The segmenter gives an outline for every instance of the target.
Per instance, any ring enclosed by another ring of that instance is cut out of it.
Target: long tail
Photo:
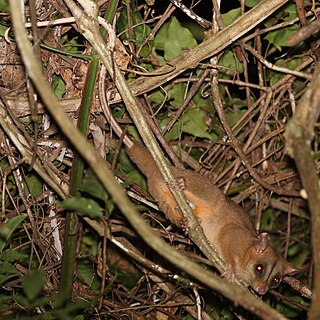
[[[155,162],[147,148],[140,144],[131,140],[129,136],[125,135],[123,138],[123,142],[126,146],[127,152],[132,161],[136,164],[141,171],[149,180],[151,179],[156,182],[158,180],[159,182],[163,180],[163,178]],[[118,136],[122,137],[124,132],[113,116],[110,110],[109,105],[106,99],[105,85],[106,73],[106,68],[102,65],[100,74],[99,79],[99,97],[102,108],[105,116],[111,127]]]
[[[127,153],[132,161],[136,164],[142,173],[148,178],[149,182],[151,180],[155,182],[155,184],[158,179],[158,182],[163,181],[163,178],[155,162],[147,148],[141,144],[137,142],[133,142],[131,139],[132,146],[126,148]]]

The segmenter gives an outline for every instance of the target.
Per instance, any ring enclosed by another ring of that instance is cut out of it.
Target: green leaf
[[[133,140],[141,141],[140,135],[135,126],[136,125],[129,125],[128,128],[128,130],[127,130],[130,136],[131,136],[135,139]]]
[[[215,113],[215,110],[213,106],[212,99],[211,100],[209,95],[208,98],[204,98],[202,95],[202,90],[204,89],[205,85],[205,84],[200,87],[200,88],[194,96],[192,100],[196,106],[197,106],[204,111],[212,115]]]
[[[221,68],[220,74],[221,73],[222,74],[224,78],[234,78],[237,74],[242,73],[243,73],[243,64],[239,61],[231,50],[227,50],[222,56],[220,60],[219,59],[219,64],[226,67],[227,68]]]
[[[282,47],[288,46],[288,38],[297,31],[299,27],[297,25],[294,25],[284,28],[270,32],[265,36],[265,38],[268,42],[272,44],[273,44],[280,52]]]
[[[204,121],[204,115],[201,109],[197,107],[197,108],[190,109],[184,114],[183,119],[183,128],[184,132],[189,133],[197,137],[211,139],[211,137],[208,133],[208,128]]]
[[[186,89],[186,84],[182,83],[177,83],[179,84],[175,84],[168,92],[168,99],[171,105],[177,108],[181,107],[185,99]]]
[[[143,44],[144,40],[148,37],[151,31],[151,28],[144,23],[134,28],[134,30],[135,42],[137,46],[138,47],[139,47]],[[149,40],[147,44],[141,49],[140,53],[140,57],[145,57],[149,55],[151,50],[150,47],[152,47],[153,41],[154,40]]]
[[[0,302],[1,310],[3,310],[7,307],[10,307],[10,303],[12,302],[12,298],[11,296],[1,295],[0,298]]]
[[[154,40],[154,44],[152,50],[152,55],[158,59],[161,63],[162,64],[166,64],[166,62],[164,58],[164,52],[166,37],[167,32],[169,25],[168,23],[165,23],[156,34]]]
[[[80,252],[85,252],[89,253],[89,255],[93,256],[97,256],[100,247],[99,246],[98,241],[95,235],[96,234],[89,233],[91,234],[83,234],[82,239],[81,237]]]
[[[233,111],[227,110],[226,111],[226,116],[228,120],[229,125],[232,126],[236,124],[244,114],[246,111],[246,105],[245,107],[241,107],[235,108],[235,105]]]
[[[112,265],[111,263],[107,265],[110,269],[110,274],[113,274],[114,276],[114,281],[116,278],[117,283],[125,283],[128,288],[133,288],[138,282],[141,277],[141,274],[133,274],[129,272],[125,271],[124,272],[121,268],[121,264],[120,266],[116,265]],[[192,318],[193,320],[195,319],[193,318]]]
[[[164,51],[166,39],[166,36],[168,31],[169,25],[168,21],[167,23],[166,23],[162,26],[155,36],[154,41],[154,49],[162,51]]]
[[[0,261],[0,286],[1,286],[6,282],[12,278],[13,278],[19,275],[19,273],[12,263],[4,262]]]
[[[69,198],[62,201],[60,204],[63,208],[70,210],[77,211],[77,213],[81,216],[88,216],[93,219],[100,218],[103,214],[101,208],[97,202],[91,199],[74,197],[73,198]]]
[[[207,85],[206,83],[203,83],[193,97],[192,100],[194,104],[195,105],[204,111],[212,115],[215,113],[215,108],[214,108],[212,99],[210,95],[207,95],[207,97],[204,97],[204,94],[208,92],[210,89]],[[199,67],[201,68],[197,68],[195,75],[195,77],[199,77],[199,78],[203,75],[204,69],[204,68]]]
[[[28,214],[24,214],[13,217],[9,220],[0,227],[0,251],[1,253],[8,244],[15,230],[21,225],[22,221],[26,219],[27,215]]]
[[[241,13],[241,8],[235,8],[237,9],[233,9],[224,14],[221,15],[222,17],[223,22],[225,26],[229,25],[230,24],[234,21],[239,17],[240,17]]]
[[[25,179],[24,184],[25,182],[26,189],[30,195],[31,194],[34,197],[38,196],[43,193],[43,185],[42,181],[38,175],[34,174],[30,174],[26,176]]]
[[[263,22],[264,26],[268,28],[285,21],[289,21],[294,19],[297,18],[297,12],[295,3],[290,1],[279,10],[277,11],[267,19]],[[282,29],[278,30],[281,32]]]
[[[181,54],[184,50],[194,48],[197,44],[197,43],[191,32],[186,28],[182,26],[178,20],[173,16],[168,23],[164,24],[162,28],[158,32],[155,37],[154,44],[154,49],[159,50],[164,52],[164,59],[167,61],[172,61]]]
[[[285,21],[289,21],[294,19],[297,18],[297,11],[296,4],[294,3],[288,3],[283,9],[283,14],[285,15],[283,19]]]
[[[154,92],[150,95],[149,100],[152,102],[160,104],[164,102],[165,96],[163,92],[164,91],[158,90]]]
[[[82,45],[81,44],[77,37],[77,36],[70,38],[70,36],[68,33],[61,37],[61,43],[63,46],[65,51],[69,53],[80,53]]]
[[[77,271],[78,277],[92,289],[97,291],[100,287],[101,282],[96,273],[93,267],[92,261],[88,259],[82,259],[78,261],[77,267]]]
[[[8,1],[9,0],[0,0],[0,12],[8,12],[10,11],[10,7]]]
[[[102,200],[106,203],[109,198],[109,196],[102,185],[97,178],[93,171],[89,169],[86,173],[82,184],[79,189],[81,191],[93,196],[98,199]]]
[[[208,133],[208,126],[205,124],[203,111],[199,107],[195,107],[197,108],[188,109],[179,119],[168,133],[166,133],[165,137],[168,141],[178,139],[183,132],[188,133],[196,137],[202,138],[206,138],[211,140],[215,140],[215,136]],[[170,119],[166,119],[161,122],[160,126],[162,128],[168,123]]]
[[[28,300],[31,301],[38,297],[42,290],[46,281],[46,280],[45,276],[43,272],[38,270],[33,270],[29,272],[28,272],[25,277],[22,283],[22,287],[25,294]]]
[[[8,249],[4,250],[1,256],[1,260],[5,262],[20,262],[24,260],[28,256],[25,254],[23,254],[19,252],[14,249]]]
[[[8,31],[8,27],[5,26],[0,24],[0,36],[4,37],[7,31]],[[3,12],[1,9],[0,12]]]
[[[141,175],[140,171],[135,170],[131,170],[127,175],[128,180],[137,184],[143,188],[145,190],[147,190],[147,184],[146,180],[142,174]]]
[[[52,89],[54,93],[57,98],[61,99],[64,93],[65,93],[66,87],[65,83],[60,76],[54,75],[53,74],[52,81]]]
[[[255,6],[261,2],[261,0],[246,0],[245,3],[246,6],[250,8],[254,7]]]
[[[141,47],[141,46],[145,40],[149,35],[152,29],[145,23],[143,18],[138,10],[132,10],[133,13],[131,17],[134,26],[133,31],[134,42],[137,48]],[[122,10],[119,18],[117,22],[117,26],[119,30],[122,34],[121,39],[124,40],[129,40],[128,23],[128,19],[126,10]],[[140,50],[140,57],[146,57],[150,53],[150,49],[153,43],[153,40],[151,40]]]
[[[186,28],[185,29],[174,16],[170,21],[167,33],[167,37],[165,42],[164,49],[165,54],[164,56],[167,61],[172,61],[181,54],[184,50],[194,48],[197,44],[197,43],[191,32]]]

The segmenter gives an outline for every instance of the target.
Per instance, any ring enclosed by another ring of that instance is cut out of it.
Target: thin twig
[[[217,112],[219,116],[220,121],[224,129],[227,134],[229,139],[232,146],[245,166],[251,175],[260,185],[269,190],[280,194],[292,196],[300,196],[300,194],[294,191],[288,190],[268,184],[265,180],[264,181],[252,166],[249,161],[243,150],[243,149],[238,140],[233,133],[231,128],[229,124],[223,108],[217,83],[218,82],[213,79],[212,83],[214,104]]]
[[[309,80],[313,77],[311,75],[298,71],[287,69],[289,68],[281,67],[277,66],[269,62],[264,58],[255,50],[250,46],[245,44],[243,44],[243,47],[250,52],[262,63],[268,68],[275,71],[283,73],[292,75],[298,77],[304,78],[308,80]]]

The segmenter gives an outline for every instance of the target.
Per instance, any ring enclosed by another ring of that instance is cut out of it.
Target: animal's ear
[[[257,253],[261,254],[262,253],[269,247],[269,234],[267,233],[260,233],[256,242],[255,248]]]
[[[303,271],[303,268],[300,269],[298,268],[293,267],[291,264],[287,263],[286,267],[286,271],[285,274],[290,275],[294,275]]]

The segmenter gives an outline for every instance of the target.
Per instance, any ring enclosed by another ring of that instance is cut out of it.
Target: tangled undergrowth
[[[147,191],[145,178],[127,156],[121,140],[114,133],[104,115],[100,101],[102,83],[106,91],[109,107],[123,130],[136,140],[142,140],[129,114],[116,78],[101,76],[101,54],[86,37],[82,24],[89,17],[92,3],[88,0],[77,1],[76,7],[88,15],[79,17],[73,14],[71,0],[28,0],[20,14],[33,45],[34,61],[24,55],[14,22],[12,2],[0,1],[1,17],[0,89],[1,195],[2,221],[0,227],[0,319],[25,319],[37,317],[45,319],[236,319],[275,318],[257,306],[248,311],[236,295],[231,301],[170,263],[146,243],[127,220],[97,177],[95,169],[80,157],[81,152],[70,139],[65,129],[47,109],[47,105],[29,68],[39,58],[46,82],[69,117],[111,169],[152,231],[181,253],[209,270],[217,272],[213,265],[183,231],[172,225],[157,208]],[[288,122],[295,115],[312,79],[318,75],[317,64],[320,56],[317,18],[320,8],[316,1],[257,0],[227,1],[214,9],[211,1],[117,1],[95,0],[101,30],[113,60],[113,68],[117,65],[148,120],[149,126],[171,159],[207,177],[231,198],[247,210],[258,230],[270,233],[273,244],[300,272],[292,278],[288,277],[275,289],[263,296],[263,301],[277,312],[278,319],[307,319],[311,307],[310,288],[315,286],[313,272],[311,238],[317,214],[312,218],[306,195],[306,182],[302,185],[294,159],[289,156],[285,133]],[[308,145],[314,161],[305,165],[316,180],[319,174],[318,113],[314,109],[314,117],[303,125],[314,134]],[[291,147],[299,152],[300,144],[291,141]],[[228,286],[221,280],[220,287]]]

